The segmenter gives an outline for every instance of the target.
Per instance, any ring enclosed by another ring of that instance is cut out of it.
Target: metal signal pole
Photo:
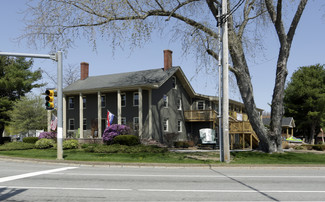
[[[62,161],[63,157],[63,149],[62,145],[63,137],[63,94],[62,90],[63,84],[63,66],[62,53],[63,52],[59,51],[55,54],[34,54],[22,53],[18,53],[0,52],[0,56],[8,56],[21,57],[38,58],[47,59],[51,59],[57,62],[57,71],[58,73],[57,78],[58,76],[57,82],[58,84],[57,89],[58,105],[57,109],[58,117],[57,138],[57,159]]]

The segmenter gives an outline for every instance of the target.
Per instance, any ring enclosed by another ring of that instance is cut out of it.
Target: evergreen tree
[[[307,142],[311,142],[315,137],[316,132],[318,132],[322,123],[325,119],[325,72],[324,65],[317,65],[301,67],[295,72],[293,74],[290,81],[287,86],[285,90],[285,96],[284,100],[285,108],[285,115],[294,117],[297,127],[297,133],[302,135],[306,138]]]
[[[4,130],[4,126],[10,121],[9,112],[12,108],[14,102],[22,96],[29,92],[34,88],[42,86],[42,84],[34,83],[41,78],[41,72],[40,70],[32,72],[31,67],[34,61],[30,60],[25,60],[25,58],[17,58],[2,56],[0,56],[0,139]]]

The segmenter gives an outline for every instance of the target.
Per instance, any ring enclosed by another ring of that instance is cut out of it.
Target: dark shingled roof
[[[145,86],[146,87],[153,87],[158,86],[162,84],[176,72],[180,67],[173,67],[166,71],[162,69],[163,68],[140,71],[124,73],[106,75],[98,76],[91,76],[83,80],[79,80],[75,82],[62,90],[65,93],[74,93],[88,91],[95,91],[101,89],[101,90],[106,89],[121,89],[125,88]]]

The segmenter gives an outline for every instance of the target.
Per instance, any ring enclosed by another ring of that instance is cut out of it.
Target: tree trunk
[[[265,152],[269,153],[274,151],[274,145],[269,137],[270,137],[265,128],[262,122],[261,116],[259,112],[256,108],[256,105],[254,100],[253,89],[250,75],[249,71],[245,57],[242,45],[238,41],[238,39],[233,30],[229,30],[229,49],[233,64],[232,72],[235,74],[240,93],[243,100],[248,117],[251,125],[260,140],[259,149]]]
[[[271,114],[270,133],[275,146],[275,151],[283,151],[282,146],[282,119],[284,112],[283,104],[284,94],[285,83],[287,75],[287,59],[289,56],[289,52],[290,48],[289,47],[285,45],[286,46],[281,46],[277,64],[275,83],[275,88],[274,86],[272,101],[271,110]]]

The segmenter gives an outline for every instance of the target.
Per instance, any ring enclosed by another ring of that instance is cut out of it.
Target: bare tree
[[[76,81],[80,78],[80,74],[79,67],[76,65],[67,64],[69,65],[64,68],[63,85],[64,87],[68,86],[75,82]],[[56,75],[53,75],[44,70],[41,71],[51,80],[46,84],[51,84],[55,86],[57,85],[57,79]]]
[[[215,27],[217,23],[228,20],[229,24],[229,49],[232,60],[232,65],[230,69],[234,74],[252,126],[260,139],[261,149],[266,152],[281,151],[281,126],[284,84],[287,73],[287,62],[293,37],[300,18],[308,0],[301,0],[293,19],[286,33],[282,18],[282,0],[272,1],[274,0],[239,0],[234,3],[228,2],[229,14],[218,18],[217,6],[221,3],[216,0],[121,0],[40,0],[35,4],[31,4],[28,13],[31,17],[27,24],[25,33],[22,37],[37,45],[50,46],[55,50],[59,48],[67,49],[74,45],[74,41],[81,36],[86,38],[95,49],[99,37],[110,40],[113,49],[117,47],[122,47],[128,43],[132,47],[141,46],[143,42],[149,41],[153,30],[158,30],[169,36],[174,40],[182,41],[182,46],[185,54],[195,51],[198,61],[204,63],[218,60],[218,40],[219,36]],[[256,21],[267,20],[273,24],[278,35],[281,46],[277,66],[277,71],[271,111],[272,116],[271,127],[268,133],[264,127],[254,101],[253,88],[245,54],[249,47],[246,40],[249,36],[249,22]]]

